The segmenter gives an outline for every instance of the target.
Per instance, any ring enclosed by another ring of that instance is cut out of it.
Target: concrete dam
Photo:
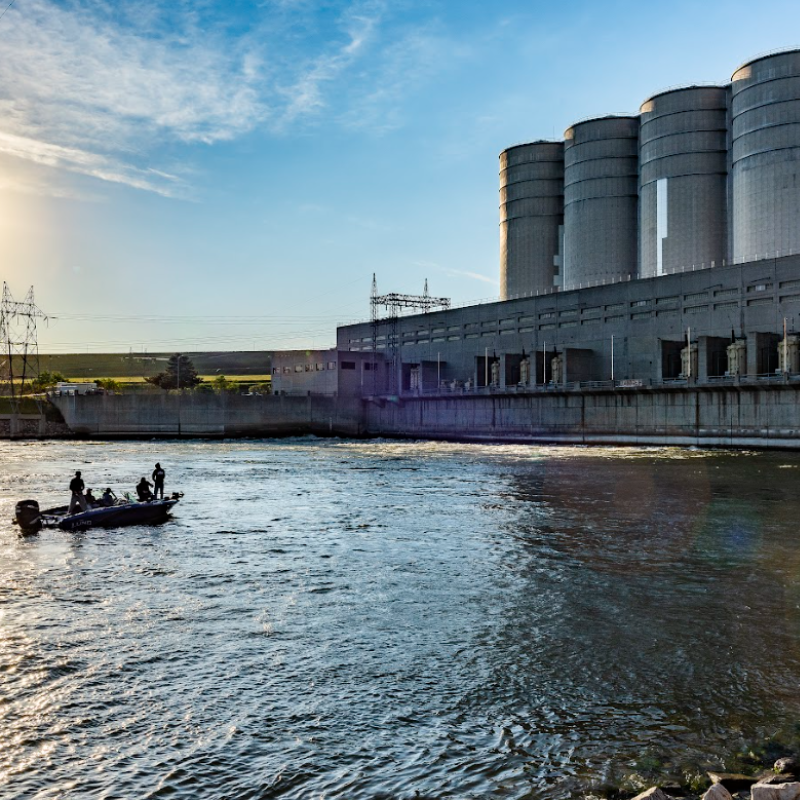
[[[425,438],[456,441],[782,448],[800,448],[800,382],[782,381],[767,384],[745,383],[730,386],[622,387],[591,385],[532,392],[380,398],[289,396],[260,397],[192,395],[110,395],[59,397],[51,399],[75,436],[91,438],[252,438],[307,435],[354,437]]]

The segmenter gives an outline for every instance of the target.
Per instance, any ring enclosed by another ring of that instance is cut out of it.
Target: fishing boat
[[[112,528],[135,525],[151,525],[165,522],[171,510],[179,501],[183,494],[175,492],[168,499],[156,499],[140,502],[128,498],[116,500],[113,505],[105,506],[100,505],[70,514],[68,505],[41,510],[36,500],[25,500],[17,502],[15,510],[15,521],[24,532],[31,532],[47,528],[57,528],[68,531],[85,530],[95,528]]]

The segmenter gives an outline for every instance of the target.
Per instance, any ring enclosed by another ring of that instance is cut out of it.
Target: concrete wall
[[[563,268],[560,275],[560,286],[566,290],[636,275],[638,260],[638,143],[639,117],[604,117],[575,124],[565,132],[564,157],[565,168]]]
[[[650,98],[641,106],[640,147],[640,249],[639,276],[648,277],[675,272],[693,264],[722,264],[727,257],[727,104],[727,87],[693,86],[661,93]]]
[[[303,394],[313,393],[331,395],[336,394],[338,386],[338,365],[336,349],[324,350],[298,350],[274,351],[272,358],[272,393]]]
[[[44,414],[1,414],[0,419],[0,439],[43,439],[68,438],[72,436],[72,432],[65,423],[50,419]]]
[[[554,285],[555,261],[559,253],[559,228],[563,224],[564,202],[564,143],[539,141],[509,148],[500,155],[500,291],[502,299],[533,294],[552,289]]]
[[[786,383],[781,385],[634,389],[559,390],[515,395],[476,395],[363,400],[326,397],[170,395],[89,396],[58,398],[53,400],[76,435],[101,438],[174,437],[273,437],[291,435],[385,436],[470,441],[504,441],[597,444],[641,444],[800,448],[800,383]]]
[[[608,380],[611,376],[611,351],[614,338],[614,378],[659,381],[665,377],[662,368],[663,342],[684,343],[689,331],[694,344],[700,336],[731,340],[732,333],[747,340],[749,375],[771,372],[777,365],[777,337],[782,336],[784,317],[790,334],[800,329],[800,255],[624,282],[509,301],[485,304],[399,318],[396,325],[399,368],[408,363],[440,362],[442,381],[476,381],[479,359],[497,357],[504,364],[506,354],[541,353],[544,347],[550,354],[572,348],[593,351],[591,374],[583,374],[580,380]],[[368,322],[337,329],[338,351],[372,351],[373,326]],[[387,322],[378,326],[383,339],[377,342],[377,353],[387,358],[392,346],[387,336],[393,325]],[[760,352],[766,347],[774,350],[774,365]]]
[[[537,395],[523,395],[417,398],[404,399],[400,403],[372,404],[367,405],[365,423],[370,435],[414,437],[453,440],[600,444],[684,445],[739,447],[800,448],[800,387],[787,386],[760,388],[625,390],[555,392]]]
[[[797,221],[800,210],[800,50],[761,57],[742,66],[732,76],[731,119],[731,158],[732,228],[733,258],[750,259],[776,253],[800,252],[800,232]]]
[[[248,436],[259,437],[308,434],[358,436],[363,434],[360,400],[319,396],[260,396],[191,394],[183,394],[74,396],[51,398],[51,402],[60,410],[67,424],[77,435],[103,438],[147,436],[182,437],[227,437]]]

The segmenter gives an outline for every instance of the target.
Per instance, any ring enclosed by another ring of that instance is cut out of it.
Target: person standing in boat
[[[68,514],[72,514],[79,509],[83,511],[87,510],[87,505],[83,493],[85,486],[84,481],[82,480],[80,471],[76,471],[75,476],[71,481],[69,486],[71,493],[71,499],[68,510]]]
[[[155,468],[151,476],[154,484],[153,494],[156,500],[159,498],[159,492],[162,500],[164,497],[164,492],[165,470],[161,467],[160,463],[156,463]]]

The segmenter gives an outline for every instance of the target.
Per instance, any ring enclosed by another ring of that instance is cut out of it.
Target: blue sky
[[[210,2],[102,0],[0,0],[0,147],[0,275],[20,299],[34,283],[38,304],[54,318],[39,334],[42,352],[281,348],[333,345],[336,324],[368,317],[371,274],[377,272],[379,290],[420,293],[427,277],[431,292],[462,304],[498,295],[498,154],[508,145],[540,138],[557,138],[576,119],[613,112],[636,112],[643,99],[668,86],[697,82],[727,82],[738,64],[767,50],[800,45],[800,5],[788,2],[569,2],[308,2],[301,0]]]

